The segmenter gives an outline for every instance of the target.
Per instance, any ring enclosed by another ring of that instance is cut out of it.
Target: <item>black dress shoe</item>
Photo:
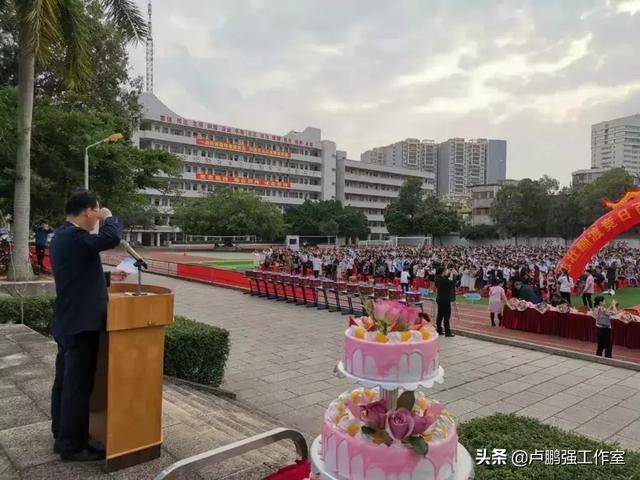
[[[88,451],[98,453],[104,455],[106,455],[106,450],[99,445],[98,444],[94,444],[90,442],[86,448]],[[54,444],[53,451],[53,453],[58,454],[60,454],[62,451],[59,446],[58,446]]]
[[[455,334],[453,333],[449,333],[445,334],[445,337],[455,337]]]
[[[440,335],[443,335],[444,334],[443,331],[436,330],[438,331],[436,332]]]
[[[98,454],[106,455],[106,451],[101,445],[93,443],[90,442],[86,448],[91,452],[100,453]]]
[[[66,453],[62,453],[60,454],[62,462],[88,462],[101,460],[105,458],[105,454],[87,449],[84,449],[78,452]]]

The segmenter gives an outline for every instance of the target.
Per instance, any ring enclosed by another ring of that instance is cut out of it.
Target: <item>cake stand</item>
[[[444,370],[440,365],[433,375],[416,382],[399,382],[374,380],[361,377],[348,372],[344,367],[344,363],[340,361],[335,370],[338,377],[347,379],[349,383],[359,384],[367,388],[371,388],[380,387],[381,390],[396,391],[400,388],[404,390],[414,391],[421,387],[424,388],[432,388],[435,382],[441,384],[444,382]]]
[[[468,480],[474,478],[474,466],[472,458],[464,446],[458,443],[457,460],[455,472],[452,476],[445,480]],[[317,436],[313,442],[311,448],[310,453],[312,468],[312,472],[320,477],[320,480],[345,480],[344,478],[336,476],[325,469],[323,460],[320,454],[321,450],[321,436]]]

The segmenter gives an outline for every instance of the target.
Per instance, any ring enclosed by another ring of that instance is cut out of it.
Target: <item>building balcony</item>
[[[218,182],[206,180],[201,180],[196,178],[196,172],[184,172],[181,178],[184,180],[188,180],[196,182],[204,182],[205,184],[220,185],[232,185],[246,187],[251,187],[259,189],[264,188],[279,188],[266,185],[260,185],[240,184],[229,182]],[[311,192],[322,192],[322,185],[314,185],[294,182],[290,182],[290,187],[282,190],[287,190]],[[238,177],[241,178],[252,178],[250,177]]]
[[[221,167],[260,172],[275,174],[275,173],[300,176],[305,177],[321,178],[322,174],[321,171],[294,168],[287,166],[277,166],[236,160],[206,157],[195,155],[175,154],[186,162],[200,165],[208,167]]]
[[[350,180],[359,182],[376,184],[381,185],[388,185],[401,187],[404,182],[404,179],[377,177],[365,175],[358,175],[351,173],[345,173],[345,180],[348,181]]]
[[[493,204],[494,199],[492,198],[490,199],[473,199],[472,202],[472,208],[476,209],[479,208],[491,208]]]
[[[383,209],[391,202],[376,202],[364,201],[350,200],[346,200],[343,202],[345,206],[351,206],[355,208],[368,209]]]
[[[260,153],[244,152],[222,148],[223,147],[206,146],[196,145],[196,137],[191,137],[155,131],[153,130],[142,130],[137,132],[139,139],[155,140],[190,146],[190,147],[199,148],[213,149],[226,152],[233,152],[237,154],[252,155],[269,158],[282,158],[276,155],[270,155],[266,153]],[[321,164],[322,162],[321,157],[306,155],[296,153],[291,155],[291,159],[305,162]]]
[[[398,197],[400,191],[394,191],[384,190],[372,188],[364,188],[348,186],[345,186],[345,194],[355,194],[371,196],[389,198],[393,199]]]

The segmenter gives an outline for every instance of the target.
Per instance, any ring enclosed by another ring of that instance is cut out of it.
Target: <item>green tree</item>
[[[264,241],[275,241],[282,237],[284,229],[283,215],[275,205],[264,200],[254,193],[242,191],[234,191],[231,187],[217,189],[211,196],[193,199],[182,199],[175,208],[175,222],[182,227],[185,233],[195,235],[211,235],[220,236],[243,235],[255,235]]]
[[[583,226],[587,227],[605,213],[605,210],[600,202],[601,199],[616,201],[620,196],[633,187],[635,183],[633,178],[624,168],[613,168],[592,182],[577,189],[576,194],[582,206],[582,215],[580,219]]]
[[[321,221],[320,210],[319,206],[320,202],[314,202],[306,199],[302,204],[291,207],[286,210],[284,218],[286,225],[286,232],[290,234],[305,235],[307,236],[320,235],[319,221]]]
[[[354,242],[358,239],[366,239],[370,232],[366,215],[360,210],[346,205],[338,216],[337,221],[339,227],[339,231],[338,235]]]
[[[108,113],[96,113],[89,111],[68,111],[52,104],[48,97],[43,97],[35,104],[31,159],[31,214],[36,222],[44,220],[53,223],[64,217],[64,202],[69,192],[83,184],[83,148],[95,138],[101,138],[113,131],[126,131],[130,127],[124,118]],[[176,156],[160,150],[141,150],[135,147],[126,139],[114,145],[101,145],[92,150],[90,168],[92,186],[104,204],[108,205],[116,214],[123,217],[126,225],[148,223],[157,212],[150,208],[148,198],[137,192],[143,188],[167,189],[166,175],[177,175],[182,164]],[[3,210],[11,208],[11,185],[15,176],[13,157],[16,150],[16,134],[11,118],[15,118],[17,106],[15,88],[0,88],[0,128],[5,134],[0,137],[0,197],[6,198]],[[141,215],[147,218],[146,222],[142,222]]]
[[[550,215],[549,200],[553,192],[558,186],[558,182],[546,176],[537,181],[526,178],[515,184],[507,184],[502,186],[498,192],[492,206],[490,214],[499,229],[517,239],[519,236],[538,235],[547,233],[547,221]]]
[[[422,188],[422,179],[413,177],[406,179],[400,190],[398,197],[393,200],[386,208],[384,212],[384,218],[387,229],[390,234],[399,236],[422,235],[424,226],[423,219],[423,203],[425,196],[425,192]]]
[[[549,216],[548,227],[548,233],[555,234],[566,240],[577,237],[583,230],[583,221],[584,211],[581,189],[577,189],[565,187],[555,195],[549,198],[548,210],[553,213]]]
[[[452,232],[459,230],[461,220],[459,212],[455,207],[447,205],[436,196],[428,195],[420,205],[422,208],[420,219],[420,232],[425,235],[430,235],[434,237],[439,238]]]
[[[460,229],[460,236],[468,240],[494,239],[499,238],[499,233],[495,225],[489,224],[484,224],[476,225],[464,224]]]
[[[350,239],[365,238],[369,235],[368,221],[366,216],[362,211],[352,207],[345,207],[337,200],[315,201],[306,200],[303,204],[288,208],[285,214],[286,231],[291,234],[312,236],[317,235],[334,235]]]
[[[0,0],[0,12],[11,12],[15,14],[17,29],[18,94],[17,101],[17,136],[14,201],[14,246],[10,276],[18,280],[29,280],[33,275],[29,259],[28,247],[30,208],[30,184],[31,172],[30,157],[36,63],[47,64],[54,56],[61,55],[65,61],[65,78],[71,87],[82,85],[89,73],[92,55],[88,38],[86,11],[82,0],[43,0],[35,1],[13,0]],[[102,4],[112,21],[131,39],[144,37],[146,33],[146,23],[132,0],[102,0]]]

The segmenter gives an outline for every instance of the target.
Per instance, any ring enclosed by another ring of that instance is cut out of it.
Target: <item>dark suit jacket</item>
[[[438,276],[435,280],[435,284],[437,291],[436,301],[439,303],[455,302],[455,286],[453,281],[446,277]]]
[[[55,281],[57,297],[55,302],[54,319],[50,330],[54,337],[75,334],[86,331],[99,331],[104,329],[106,324],[108,295],[107,288],[108,279],[104,274],[99,253],[117,246],[121,239],[121,230],[116,219],[112,217],[106,219],[98,234],[93,235],[66,220],[56,231],[50,245],[50,258]]]

